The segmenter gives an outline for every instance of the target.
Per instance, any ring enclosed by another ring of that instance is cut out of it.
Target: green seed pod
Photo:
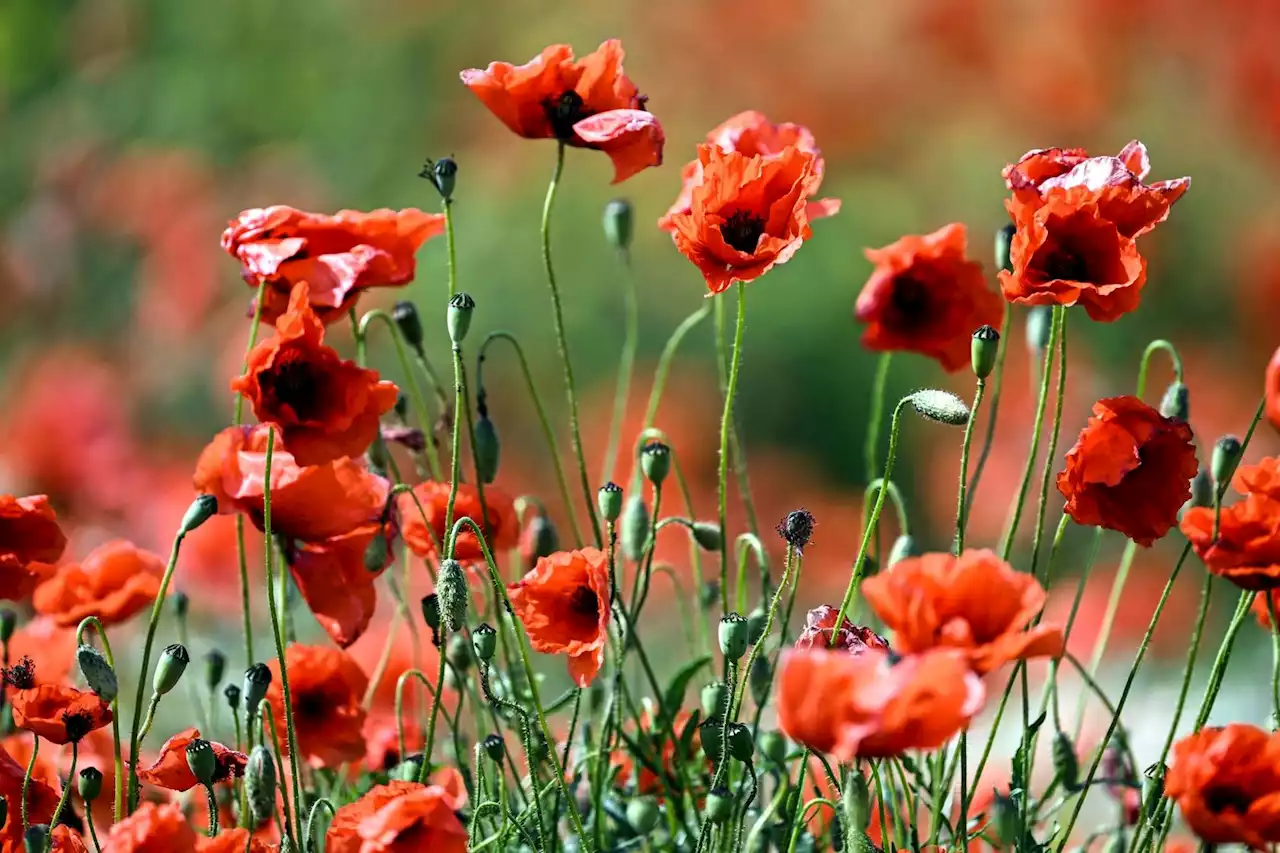
[[[418,310],[412,301],[404,300],[396,303],[392,311],[392,318],[400,333],[403,340],[419,354],[423,353],[424,339],[423,327]]]
[[[616,522],[622,512],[623,494],[622,488],[615,483],[608,482],[598,490],[597,499],[598,509],[601,516],[606,522]]]
[[[1181,382],[1175,381],[1169,385],[1162,399],[1159,411],[1166,418],[1186,423],[1189,419],[1189,392],[1187,386]]]
[[[0,610],[0,644],[8,644],[15,632],[17,624],[17,615],[12,609],[4,608]]]
[[[748,631],[748,642],[750,646],[756,646],[764,636],[765,630],[768,620],[768,614],[763,605],[759,605],[750,612],[747,617]]]
[[[707,797],[705,808],[705,816],[708,821],[715,825],[723,824],[730,816],[733,810],[734,799],[728,790],[722,787],[711,789]]]
[[[719,525],[713,522],[705,521],[698,521],[693,524],[692,535],[699,547],[708,552],[718,552],[723,545],[723,536]]]
[[[444,559],[440,564],[437,579],[437,592],[444,625],[449,633],[461,631],[465,625],[470,593],[465,571],[459,562],[452,559]]]
[[[1025,327],[1026,343],[1029,351],[1038,358],[1044,351],[1048,344],[1052,330],[1052,308],[1048,306],[1032,306],[1026,316]]]
[[[1053,765],[1058,777],[1067,792],[1073,792],[1077,789],[1079,781],[1079,766],[1078,757],[1073,743],[1069,735],[1059,729],[1055,735],[1052,746]]]
[[[729,754],[734,758],[743,763],[750,763],[754,755],[755,745],[748,726],[738,723],[730,723],[726,733]]]
[[[640,456],[640,462],[642,473],[654,486],[660,486],[669,474],[671,463],[670,447],[658,441],[650,441],[643,446]]]
[[[248,758],[244,773],[244,783],[251,817],[254,826],[268,819],[274,812],[276,801],[277,777],[276,767],[271,752],[265,745],[259,744],[253,748]]]
[[[1213,450],[1211,460],[1211,473],[1216,488],[1221,489],[1223,485],[1229,482],[1237,467],[1242,451],[1241,442],[1234,435],[1227,435],[1218,439]]]
[[[758,745],[761,755],[774,764],[781,765],[785,762],[789,750],[789,746],[785,737],[779,731],[768,731],[760,734]]]
[[[901,534],[894,541],[887,558],[887,566],[891,567],[902,560],[911,557],[918,556],[920,552],[915,538],[909,534]]]
[[[221,683],[225,672],[226,656],[215,649],[208,652],[204,657],[204,666],[205,686],[209,693],[215,692]]]
[[[698,728],[699,740],[703,754],[714,763],[718,764],[721,759],[723,743],[723,727],[721,723],[721,717],[715,717],[701,723]]]
[[[409,782],[416,782],[424,759],[422,754],[418,753],[409,756],[392,768],[389,774],[390,779]]]
[[[192,773],[201,784],[208,786],[213,784],[218,768],[216,755],[210,742],[198,738],[191,741],[187,746],[185,752],[188,766]]]
[[[95,767],[90,766],[81,769],[78,776],[77,789],[83,801],[90,804],[100,795],[104,779],[102,772]]]
[[[767,703],[769,692],[772,686],[772,666],[766,655],[758,655],[752,663],[748,676],[749,687],[753,699],[759,706],[763,706]]]
[[[531,546],[530,556],[535,564],[538,559],[546,557],[560,550],[558,532],[551,520],[543,514],[537,514],[530,520],[528,530]]]
[[[724,682],[716,681],[706,685],[701,689],[700,700],[704,719],[717,720],[723,717],[727,709],[729,697],[729,688]]]
[[[1008,223],[996,232],[994,256],[997,270],[1012,271],[1011,254],[1010,250],[1012,241],[1017,229],[1013,223]]]
[[[497,631],[487,623],[483,623],[472,631],[473,648],[477,658],[485,664],[491,661],[496,651],[497,639]]]
[[[436,161],[431,167],[432,181],[444,200],[451,201],[456,182],[458,167],[456,161],[449,156]]]
[[[727,660],[737,662],[746,652],[748,647],[749,631],[747,620],[737,613],[730,613],[720,619],[718,630],[718,634],[720,649]]]
[[[485,484],[493,483],[499,468],[500,454],[500,440],[494,424],[487,414],[482,414],[475,422],[473,430],[473,448],[476,456],[477,476]]]
[[[954,426],[965,426],[968,422],[970,413],[965,403],[957,396],[949,392],[933,389],[924,389],[914,393],[911,397],[912,405],[919,414],[928,419],[942,424]]]
[[[458,674],[467,672],[470,668],[472,661],[472,655],[466,637],[461,632],[450,635],[447,645],[446,656],[448,662]]]
[[[620,198],[611,200],[604,208],[603,221],[604,232],[610,244],[617,250],[625,250],[629,248],[633,232],[633,210],[629,201]]]
[[[216,497],[211,494],[201,494],[194,499],[184,515],[179,528],[179,535],[184,535],[197,529],[217,513],[218,505]]]
[[[870,824],[871,812],[871,805],[869,789],[865,777],[855,769],[846,780],[841,796],[840,804],[845,822],[850,828],[865,833]]]
[[[162,652],[153,677],[153,691],[160,695],[167,694],[178,684],[189,662],[189,655],[185,647],[180,644],[170,644]]]
[[[458,293],[449,302],[447,313],[447,327],[451,342],[455,345],[461,345],[467,334],[476,304],[473,298],[465,293]]]
[[[661,815],[660,810],[654,798],[646,796],[633,798],[628,804],[626,810],[627,821],[639,836],[646,835],[656,827]]]
[[[228,684],[223,690],[224,697],[233,713],[239,710],[241,695],[241,688],[234,684]]]
[[[503,764],[505,753],[505,744],[502,738],[498,735],[494,734],[489,734],[482,742],[482,748],[491,761],[500,766]]]
[[[787,544],[796,549],[803,551],[811,539],[815,525],[815,519],[810,511],[803,509],[798,509],[790,512],[776,528],[777,532]]]
[[[177,591],[172,594],[171,598],[172,604],[176,617],[180,620],[185,619],[189,612],[190,600],[188,595],[181,591]]]
[[[91,690],[105,701],[110,702],[118,696],[118,680],[116,674],[102,653],[90,646],[82,644],[77,648],[77,659],[81,673]]]
[[[26,853],[48,853],[51,831],[48,824],[33,824],[26,829],[23,834],[23,842]]]
[[[991,823],[995,836],[1001,843],[1002,848],[1011,849],[1020,844],[1023,834],[1020,811],[1016,801],[996,790],[991,810]]]
[[[971,364],[973,372],[978,379],[984,380],[993,372],[996,362],[1000,335],[996,329],[989,325],[983,325],[973,333],[971,341]]]
[[[633,494],[627,499],[621,522],[621,545],[623,553],[630,561],[637,562],[641,559],[648,536],[650,524],[649,510],[641,495]]]
[[[440,646],[439,632],[441,624],[441,608],[438,595],[433,593],[424,597],[421,602],[421,606],[425,622],[432,632],[432,641],[435,646]]]
[[[265,696],[272,679],[271,670],[264,663],[257,663],[247,669],[244,676],[242,689],[245,706],[251,715],[256,713],[260,703]]]

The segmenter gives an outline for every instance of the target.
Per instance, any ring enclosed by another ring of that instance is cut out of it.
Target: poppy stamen
[[[273,395],[278,404],[289,406],[300,420],[308,420],[315,414],[319,400],[319,391],[322,384],[312,365],[304,360],[287,360],[273,369],[262,374],[260,380],[264,393]]]
[[[574,125],[583,119],[589,117],[592,113],[584,108],[585,103],[581,95],[573,90],[566,90],[555,99],[545,99],[542,105],[555,136],[561,140],[571,140],[575,138]]]
[[[930,302],[928,285],[916,278],[906,274],[895,279],[891,297],[891,303],[899,326],[911,328],[916,326],[928,319]]]
[[[569,606],[574,614],[589,618],[593,623],[599,619],[599,599],[595,592],[588,586],[583,585],[577,587],[571,594],[569,600]]]
[[[65,727],[67,740],[72,743],[77,743],[90,732],[94,729],[94,720],[92,715],[83,711],[64,711],[62,715],[62,721]]]
[[[0,680],[3,684],[11,686],[19,690],[33,689],[36,685],[35,676],[35,664],[31,657],[23,656],[17,663],[2,671],[3,678]]]
[[[1206,789],[1203,793],[1203,799],[1207,808],[1215,814],[1230,810],[1242,815],[1248,812],[1252,802],[1251,798],[1238,789],[1224,786],[1214,786]]]
[[[731,247],[741,252],[752,254],[756,251],[760,238],[763,234],[765,224],[763,219],[747,211],[736,211],[726,219],[720,228],[723,239]]]

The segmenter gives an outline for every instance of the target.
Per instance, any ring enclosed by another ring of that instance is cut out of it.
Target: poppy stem
[[[552,262],[550,238],[550,220],[564,166],[565,146],[563,142],[557,144],[557,155],[555,168],[545,196],[540,229],[543,261],[551,296],[554,326],[558,351],[562,362],[569,410],[572,448],[578,465],[585,502],[596,545],[601,546],[603,542],[583,450],[579,422],[578,405],[559,292]]]
[[[1183,365],[1181,359],[1174,346],[1168,340],[1158,339],[1150,342],[1143,352],[1140,362],[1137,385],[1137,396],[1141,399],[1145,394],[1149,365],[1155,353],[1159,351],[1165,351],[1172,362],[1175,382],[1183,382]]]
[[[329,820],[332,821],[336,813],[335,805],[327,798],[319,798],[312,806],[309,811],[305,830],[303,835],[306,843],[306,850],[314,850],[319,848],[315,841],[314,833],[317,824],[318,812],[323,807],[329,811]]]
[[[424,784],[429,775],[429,769],[434,743],[437,718],[439,714],[441,698],[443,693],[447,655],[445,651],[447,644],[447,630],[442,624],[439,630],[441,642],[438,657],[438,667],[436,688],[432,693],[432,700],[431,709],[428,716],[428,725],[423,750],[423,761],[418,771],[417,781]]]
[[[990,412],[981,450],[978,457],[973,475],[970,479],[967,491],[965,513],[966,519],[992,447],[1001,397],[1002,384],[1008,335],[1002,334],[997,345],[996,361],[991,378],[991,397]],[[1000,328],[1007,331],[1011,314],[1011,305],[1007,300],[1004,304],[1004,313]]]
[[[113,746],[114,789],[113,794],[113,822],[117,822],[122,818],[123,806],[124,779],[122,753],[119,723],[119,699],[118,695],[111,699]],[[116,672],[115,662],[108,636],[100,620],[95,616],[89,616],[82,620],[77,628],[76,637],[77,646],[83,644],[86,628],[93,627],[103,646],[103,652],[109,667]]]
[[[626,414],[638,343],[639,310],[635,279],[629,251],[624,248],[619,251],[625,282],[625,330],[616,386],[613,413],[610,425],[601,482],[608,482],[613,479],[621,433]]]
[[[738,494],[742,504],[748,531],[759,536],[759,527],[750,485],[742,435],[736,411],[730,421],[728,448],[737,484]],[[727,394],[730,375],[731,352],[726,342],[725,325],[725,301],[721,299],[714,299],[715,315],[715,333],[717,345],[717,358],[722,396]],[[740,289],[746,287],[739,282]]]
[[[61,815],[66,805],[70,790],[76,782],[76,769],[78,758],[78,741],[71,741],[71,760],[68,772],[68,783],[64,785],[60,798],[49,822],[51,828],[57,826]]]
[[[245,667],[254,664],[251,598],[245,535],[245,521],[243,513],[236,513],[236,538],[245,650]],[[259,284],[254,304],[254,312],[243,360],[241,374],[247,372],[249,355],[257,341],[267,282],[265,277]],[[236,394],[233,425],[239,427],[243,422],[244,395]],[[120,819],[121,815],[117,811],[116,820]],[[117,782],[121,778],[117,774]]]
[[[884,352],[879,356],[873,380],[864,451],[864,463],[868,482],[876,478],[878,473],[880,433],[883,419],[885,400],[892,357],[892,352]]]
[[[28,792],[34,767],[38,754],[40,737],[33,733],[32,749],[22,782],[20,807],[22,823],[24,834],[30,826],[29,815]]]
[[[218,811],[218,807],[216,798],[212,784],[205,784],[205,788],[208,813],[208,822],[207,837],[212,838],[216,837],[219,830]]]
[[[986,389],[986,378],[978,378],[970,416],[966,424],[962,445],[957,504],[955,550],[956,555],[963,553],[965,541],[965,532],[967,509],[967,485],[969,457],[974,427]]]
[[[286,835],[293,837],[297,834],[296,824],[291,821],[289,787],[283,760],[284,751],[280,742],[278,729],[268,700],[264,698],[258,704],[257,715],[270,731],[271,742],[269,748],[275,760],[282,804],[283,817],[280,833],[282,837]],[[245,827],[252,829],[251,824],[245,823]],[[265,746],[265,734],[263,741]]]
[[[736,286],[737,308],[734,335],[725,389],[723,410],[721,419],[718,478],[718,521],[721,531],[719,590],[722,614],[729,614],[729,564],[727,530],[727,488],[730,434],[733,423],[733,405],[736,394],[741,363],[743,335],[746,317],[745,286],[741,281]]]

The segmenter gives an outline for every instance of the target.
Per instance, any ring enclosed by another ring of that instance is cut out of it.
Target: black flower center
[[[549,98],[544,100],[542,105],[555,136],[562,141],[567,141],[575,138],[573,127],[576,123],[592,114],[585,107],[584,99],[575,91],[567,90],[554,99]]]
[[[892,311],[899,325],[908,327],[917,325],[927,319],[931,302],[928,285],[919,279],[905,273],[894,280],[890,301]]]
[[[587,618],[595,622],[599,617],[599,599],[595,592],[588,586],[582,585],[574,589],[569,600],[569,606],[574,614]]]
[[[1046,278],[1051,280],[1074,281],[1090,281],[1089,265],[1087,259],[1081,252],[1074,250],[1070,247],[1059,245],[1045,258],[1043,267]]]
[[[79,741],[93,729],[93,717],[85,711],[78,711],[74,712],[63,712],[62,721],[65,727],[68,741],[75,743]]]
[[[313,692],[295,696],[295,710],[298,716],[312,720],[323,718],[327,711],[327,704],[323,695]]]
[[[313,365],[304,360],[296,359],[283,362],[261,376],[260,381],[264,391],[273,396],[279,405],[288,405],[299,419],[307,420],[319,409],[321,382]]]
[[[3,677],[2,682],[19,690],[33,689],[36,685],[34,661],[28,656],[23,656],[17,663],[2,671]]]
[[[1237,788],[1225,786],[1209,786],[1203,793],[1203,797],[1206,807],[1215,814],[1230,810],[1243,815],[1248,811],[1252,801],[1245,793]]]
[[[739,251],[749,254],[755,253],[760,238],[764,231],[764,219],[746,211],[736,211],[721,226],[722,237],[728,245]]]

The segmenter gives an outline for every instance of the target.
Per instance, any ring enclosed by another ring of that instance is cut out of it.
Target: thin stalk
[[[737,389],[742,353],[742,342],[746,316],[745,287],[740,281],[736,287],[737,308],[732,350],[721,420],[718,477],[718,521],[722,532],[720,554],[720,585],[721,613],[729,613],[729,563],[727,525],[727,490],[730,432],[733,421],[733,404]]]
[[[246,668],[254,663],[253,638],[251,610],[250,580],[248,573],[244,515],[237,513],[236,518],[236,530],[238,565],[242,610],[242,628],[244,636],[245,660]],[[242,374],[247,372],[249,355],[256,345],[267,283],[265,277],[259,284],[255,301],[254,314],[251,323],[250,333],[242,363]],[[233,425],[239,427],[243,422],[244,395],[236,394]],[[119,820],[121,816],[118,807],[114,819]]]
[[[973,500],[992,447],[1001,397],[1003,375],[1008,338],[1008,329],[1011,312],[1011,305],[1005,301],[1001,327],[1002,333],[997,346],[997,358],[991,378],[991,397],[990,414],[981,449],[975,466],[974,475],[970,478],[966,500],[966,517]]]
[[[119,821],[122,817],[124,805],[124,779],[122,751],[119,722],[119,699],[117,695],[109,704],[113,715],[112,725],[114,782],[113,803],[113,821]],[[102,643],[104,655],[112,671],[116,671],[116,665],[109,640],[103,625],[97,617],[89,616],[82,620],[76,630],[76,646],[82,645],[85,630],[89,627],[93,627]]]
[[[431,437],[433,433],[433,422],[424,395],[409,359],[405,342],[398,326],[390,315],[378,308],[365,313],[355,327],[358,348],[361,354],[360,363],[364,364],[363,351],[373,321],[380,321],[384,324],[393,343],[405,382],[408,387],[409,399],[420,426],[426,436]],[[439,481],[441,474],[433,448],[429,447],[423,454],[426,458],[432,478]]]
[[[883,352],[879,357],[872,385],[871,404],[867,426],[867,432],[864,447],[864,462],[867,480],[870,481],[876,478],[878,473],[880,433],[883,417],[888,377],[892,359],[892,352]]]
[[[460,479],[461,431],[462,418],[461,413],[466,402],[461,363],[462,359],[460,343],[455,341],[452,345],[452,349],[455,383],[455,403],[452,430],[452,443],[450,469],[450,489],[447,504],[444,531],[452,530],[455,505]],[[488,527],[488,519],[485,518],[483,526]]]
[[[967,485],[969,454],[974,427],[986,389],[986,380],[978,377],[970,415],[966,426],[962,445],[957,503],[955,549],[957,555],[963,553],[967,510]]]
[[[625,332],[616,385],[613,411],[601,479],[601,483],[613,480],[622,427],[625,419],[638,342],[638,320],[639,314],[635,278],[631,267],[630,254],[625,248],[620,253],[624,268],[625,290]]]

